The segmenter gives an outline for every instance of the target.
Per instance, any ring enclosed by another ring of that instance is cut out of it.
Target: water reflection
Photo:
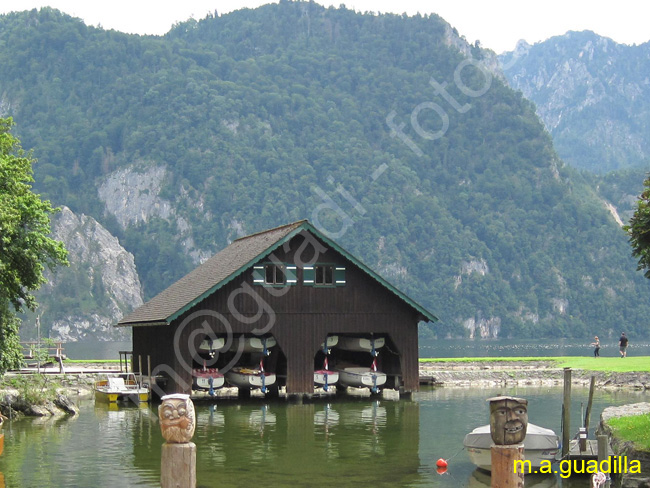
[[[221,402],[216,405],[197,404],[196,410],[197,480],[201,487],[245,487],[262,484],[275,487],[356,486],[424,488],[486,487],[490,485],[488,474],[475,469],[462,446],[462,438],[473,428],[488,422],[489,411],[486,399],[499,393],[528,398],[530,421],[560,432],[561,388],[512,388],[508,389],[432,389],[416,395],[412,400],[382,401],[337,399],[306,404],[294,404],[283,402]],[[162,440],[155,406],[119,407],[82,402],[80,415],[74,419],[23,420],[5,424],[5,451],[0,458],[0,472],[4,473],[7,486],[37,486],[41,487],[86,486],[106,487],[119,486],[158,487]],[[591,425],[596,424],[603,406],[648,401],[645,393],[596,391]],[[563,480],[558,477],[527,477],[526,486],[574,488],[589,486],[587,478]],[[578,426],[581,402],[586,401],[587,390],[573,389],[572,425]],[[438,458],[449,459],[449,469],[442,475],[437,474],[435,463]]]
[[[559,482],[557,476],[551,475],[530,474],[525,476],[525,488],[559,488]],[[468,488],[483,488],[491,486],[491,480],[490,473],[477,468],[472,473],[469,479]]]

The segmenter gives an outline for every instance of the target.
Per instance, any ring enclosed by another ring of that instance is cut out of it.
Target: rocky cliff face
[[[180,215],[178,208],[181,202],[202,214],[206,220],[212,216],[204,213],[202,198],[194,200],[190,199],[187,191],[182,188],[174,203],[160,196],[162,190],[166,180],[169,176],[165,167],[156,165],[139,167],[131,166],[116,171],[108,175],[100,184],[98,188],[98,196],[105,206],[105,213],[114,216],[122,229],[140,224],[145,224],[153,218],[160,218],[174,224],[178,231],[176,237],[180,242],[185,253],[190,256],[194,264],[198,264],[210,257],[211,253],[198,249],[192,237],[191,226],[186,218]]]
[[[556,148],[562,159],[577,167],[601,173],[623,168],[647,166],[650,162],[650,144],[646,136],[650,125],[650,42],[637,46],[622,45],[590,31],[568,33],[531,46],[521,42],[515,51],[499,56],[503,70],[510,85],[536,104],[538,114],[553,137]]]
[[[39,291],[37,298],[40,304],[38,312],[41,317],[42,335],[48,331],[51,338],[64,341],[91,340],[116,340],[128,338],[130,331],[117,329],[112,326],[125,314],[143,303],[140,281],[137,274],[133,256],[122,247],[117,239],[95,220],[85,215],[77,215],[66,207],[62,207],[61,212],[54,217],[52,223],[52,237],[63,242],[68,250],[70,267],[60,268],[52,275],[48,276],[49,282]],[[22,335],[33,335],[34,329],[27,324]]]

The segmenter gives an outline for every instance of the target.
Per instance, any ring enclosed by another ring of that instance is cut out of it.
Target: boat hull
[[[527,429],[527,434],[524,440],[524,452],[525,460],[530,461],[533,470],[554,461],[559,450],[559,438],[552,430],[543,428],[529,423]],[[491,449],[492,441],[488,424],[475,429],[470,433],[466,435],[463,444],[471,461],[478,467],[487,471],[491,471]]]
[[[144,403],[149,401],[149,389],[140,386],[137,381],[135,375],[130,372],[125,374],[110,374],[95,383],[95,398],[97,402],[110,403],[125,402]]]
[[[213,339],[205,339],[200,343],[199,347],[199,351],[204,352],[209,352],[218,351],[224,348],[227,339],[218,337]]]
[[[338,382],[339,378],[339,371],[321,370],[315,370],[314,373],[314,384],[321,387],[326,385],[331,386]]]
[[[339,370],[339,383],[345,386],[360,387],[367,387],[372,388],[381,386],[385,384],[387,378],[385,373],[378,371],[374,371],[370,368],[358,367],[352,367]]]
[[[327,336],[326,341],[325,341],[320,345],[320,349],[324,349],[324,347],[331,348],[335,347],[338,343],[339,339],[339,335],[329,335],[331,336]]]
[[[372,338],[372,339],[362,337],[340,336],[339,335],[337,347],[344,350],[363,352],[370,352],[375,351],[385,346],[385,338],[381,337]]]
[[[256,389],[264,387],[268,387],[274,385],[276,381],[276,376],[274,373],[266,372],[262,373],[261,371],[244,368],[239,369],[234,369],[225,373],[225,378],[230,385],[243,389]]]
[[[234,339],[230,351],[237,351],[241,348],[242,352],[246,353],[263,352],[275,346],[277,342],[274,337],[271,336],[267,337],[246,337],[242,339]]]
[[[220,373],[215,369],[195,369],[193,372],[193,387],[197,390],[209,390],[210,388],[215,389],[223,387],[225,383],[224,375]]]

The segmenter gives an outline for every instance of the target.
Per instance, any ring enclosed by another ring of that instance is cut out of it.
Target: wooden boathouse
[[[163,379],[161,393],[192,392],[192,370],[206,366],[226,371],[236,365],[251,366],[260,363],[259,355],[243,352],[239,342],[250,337],[273,338],[276,344],[264,361],[264,370],[275,372],[278,386],[285,386],[287,396],[310,395],[314,392],[314,370],[319,369],[327,357],[330,369],[352,364],[367,367],[372,365],[387,375],[386,388],[398,388],[407,393],[417,391],[419,386],[418,347],[418,322],[436,322],[436,317],[374,272],[307,221],[303,220],[240,238],[120,321],[117,326],[132,326],[134,369]],[[383,338],[385,343],[378,355],[325,348],[327,338],[332,336],[362,338]],[[199,349],[205,340],[226,338],[225,348],[206,354]]]

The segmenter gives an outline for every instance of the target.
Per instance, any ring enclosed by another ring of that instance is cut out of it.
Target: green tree
[[[10,133],[13,122],[12,118],[0,119],[0,373],[18,365],[21,359],[18,335],[19,320],[15,316],[15,312],[22,312],[26,309],[34,310],[37,306],[33,293],[46,281],[43,274],[46,266],[51,270],[58,265],[67,265],[67,252],[62,243],[50,238],[50,214],[55,211],[48,200],[43,200],[32,191],[33,174],[31,154],[24,152],[18,139]]]
[[[629,240],[632,247],[632,255],[638,259],[637,270],[646,270],[644,274],[646,278],[650,278],[650,176],[644,180],[644,189],[637,203],[637,206],[629,224],[623,228],[629,236]]]

